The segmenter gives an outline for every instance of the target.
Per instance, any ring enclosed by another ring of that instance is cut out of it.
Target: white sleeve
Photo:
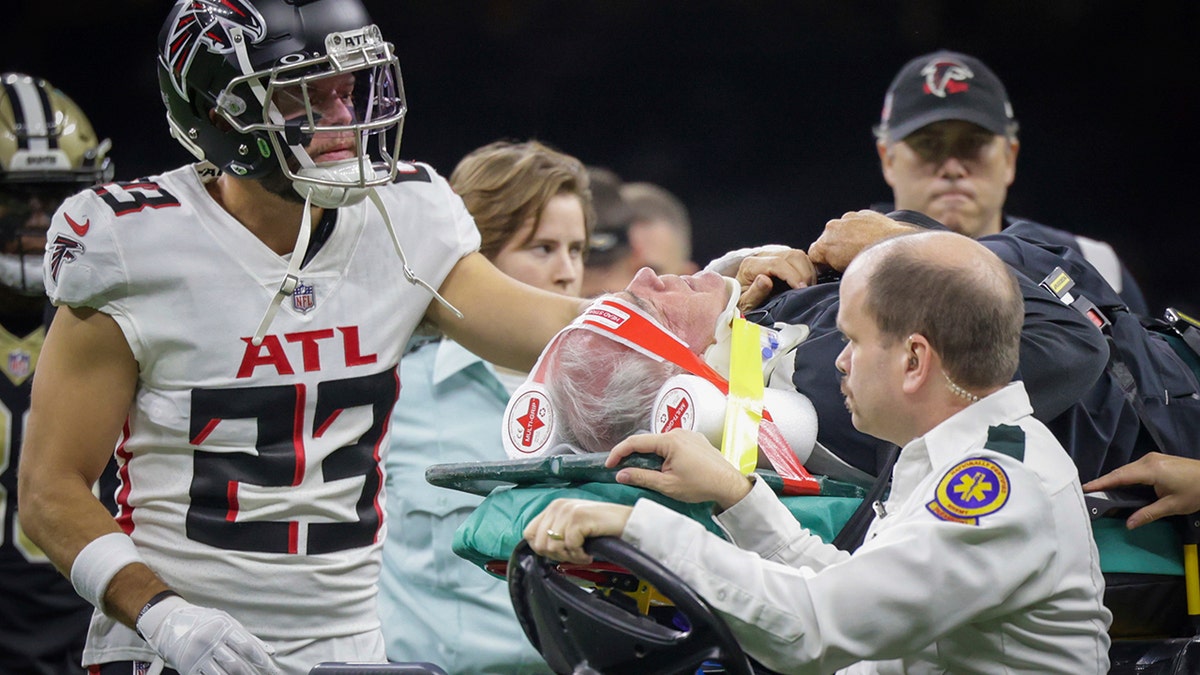
[[[115,218],[111,209],[90,191],[85,191],[66,200],[54,215],[47,236],[46,253],[43,260],[43,275],[48,297],[54,305],[85,306],[107,311],[109,303],[125,292],[127,285],[127,272],[122,260],[119,246],[114,237]]]
[[[803,527],[763,480],[756,480],[753,488],[745,498],[715,517],[716,521],[739,548],[756,553],[764,559],[771,560],[794,567],[807,567],[818,570],[849,558],[848,553],[824,542]]]
[[[703,596],[725,618],[745,651],[768,667],[793,673],[829,673],[858,661],[897,658],[922,649],[947,632],[980,617],[1002,614],[1053,586],[1055,580],[1039,578],[1053,556],[1057,538],[1053,525],[1037,516],[1049,512],[1049,501],[1036,478],[1015,461],[1005,467],[1011,480],[1010,504],[973,525],[940,520],[921,505],[894,516],[903,518],[866,543],[855,554],[816,573],[809,567],[795,567],[764,559],[707,533],[701,525],[647,500],[639,500],[622,536],[661,561]],[[929,501],[933,490],[913,497]]]

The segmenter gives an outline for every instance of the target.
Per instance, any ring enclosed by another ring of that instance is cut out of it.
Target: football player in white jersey
[[[409,335],[425,319],[490,362],[528,370],[547,341],[582,309],[581,301],[519,284],[478,254],[479,235],[460,199],[431,167],[396,159],[406,109],[397,58],[358,0],[178,0],[158,37],[160,84],[173,137],[203,161],[133,182],[104,184],[69,198],[53,217],[43,269],[49,296],[58,308],[38,365],[19,483],[21,513],[27,533],[95,607],[83,661],[104,675],[165,667],[180,673],[304,673],[321,661],[383,661],[384,653],[374,599],[383,531],[382,472],[388,416],[398,391],[397,364]],[[91,485],[115,450],[121,479],[116,520],[92,496]]]

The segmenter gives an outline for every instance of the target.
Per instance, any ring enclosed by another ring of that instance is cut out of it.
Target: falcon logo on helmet
[[[948,93],[953,94],[967,91],[970,87],[967,81],[975,77],[971,69],[964,64],[949,60],[935,60],[926,65],[920,72],[925,77],[924,92],[941,98],[945,98]]]
[[[214,53],[227,54],[234,51],[234,38],[231,28],[241,32],[252,45],[260,42],[266,35],[265,23],[260,13],[252,6],[242,0],[193,0],[183,7],[176,16],[172,27],[167,31],[163,48],[164,59],[170,67],[172,81],[178,91],[186,100],[188,95],[185,83],[187,71],[198,47],[202,44]]]

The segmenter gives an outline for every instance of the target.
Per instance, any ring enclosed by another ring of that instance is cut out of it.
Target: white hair
[[[661,362],[605,337],[585,330],[574,330],[560,338],[556,344],[550,373],[546,383],[561,441],[587,452],[608,452],[612,447],[632,434],[650,430],[653,403],[664,382],[684,370],[671,362]]]

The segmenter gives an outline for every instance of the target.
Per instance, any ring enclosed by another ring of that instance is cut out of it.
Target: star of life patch
[[[978,525],[979,518],[992,514],[1001,509],[1008,500],[1010,488],[1009,480],[1004,470],[994,462],[981,458],[973,458],[962,461],[950,469],[938,483],[934,499],[926,504],[926,508],[936,517],[947,521],[973,525]]]

